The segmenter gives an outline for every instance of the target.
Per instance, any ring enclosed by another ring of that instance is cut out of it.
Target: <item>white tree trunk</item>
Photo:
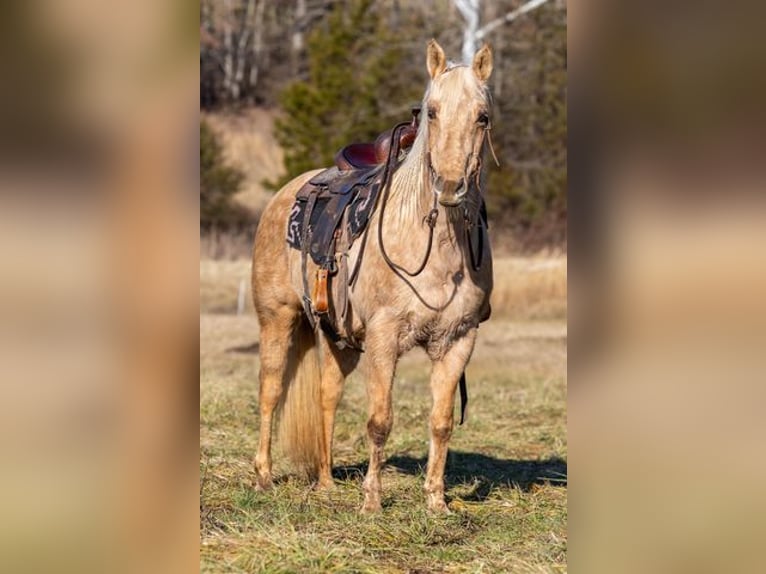
[[[503,16],[490,21],[477,31],[476,36],[476,40],[479,41],[483,40],[487,35],[499,26],[512,22],[520,16],[537,8],[549,0],[530,0],[518,8],[509,12]]]
[[[530,0],[518,8],[504,15],[489,22],[480,28],[479,24],[481,11],[480,0],[453,0],[456,7],[460,12],[464,19],[462,54],[463,63],[470,64],[479,47],[479,43],[498,27],[511,22],[520,16],[544,4],[547,0]]]
[[[454,4],[461,14],[465,22],[463,30],[463,41],[461,55],[463,63],[470,64],[477,49],[478,39],[477,34],[479,29],[480,13],[480,0],[454,0]]]
[[[295,26],[291,41],[293,54],[297,57],[303,49],[304,45],[303,27],[307,12],[306,0],[297,0],[294,19]]]

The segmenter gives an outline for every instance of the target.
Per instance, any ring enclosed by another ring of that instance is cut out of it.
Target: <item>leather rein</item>
[[[399,157],[400,147],[400,131],[411,124],[403,121],[392,129],[389,150],[380,185],[384,186],[381,200],[381,210],[378,222],[378,241],[381,253],[387,265],[396,273],[403,273],[411,277],[418,276],[425,269],[432,250],[434,231],[438,216],[438,198],[432,182],[433,202],[431,209],[424,219],[429,228],[427,247],[421,263],[413,272],[392,261],[385,249],[382,231],[385,211],[389,198],[393,171]],[[477,151],[473,150],[466,160],[464,180],[469,187],[471,179],[475,180],[476,187],[481,194],[480,178],[481,164],[481,154],[485,138],[489,143],[494,158],[495,156],[490,135],[491,123],[484,127]],[[472,221],[466,205],[464,209],[464,217],[468,250],[472,268],[476,271],[480,269],[483,259],[484,245],[483,233],[479,232],[478,245],[478,255],[475,254],[471,234],[473,226],[481,225],[479,213],[476,222]],[[352,271],[349,275],[347,285],[353,288],[359,273],[369,233],[369,228],[364,231],[359,252]],[[464,371],[459,378],[459,389],[461,404],[459,426],[464,423],[468,400],[466,376]],[[426,174],[432,173],[430,151],[427,158]],[[468,171],[473,158],[476,158],[476,167],[469,175]]]
[[[384,191],[381,200],[381,210],[378,222],[378,241],[383,258],[389,267],[396,272],[401,272],[410,277],[415,277],[421,274],[427,265],[432,249],[434,232],[439,213],[438,206],[438,196],[431,181],[431,186],[433,197],[432,208],[422,221],[429,227],[428,239],[426,249],[421,263],[414,271],[410,271],[392,260],[386,251],[383,240],[383,227],[384,215],[390,193],[392,169],[398,160],[399,150],[399,131],[410,124],[407,121],[394,126],[391,137],[390,153],[387,159],[383,180]],[[481,152],[485,141],[488,137],[491,125],[487,124],[482,130],[477,152],[475,148],[466,159],[464,171],[464,183],[470,190],[471,180],[475,181],[476,188],[481,193],[480,179],[481,167]],[[484,248],[483,233],[479,232],[478,245],[478,254],[475,254],[471,232],[476,225],[480,226],[479,216],[473,221],[466,205],[463,213],[465,225],[467,244],[471,265],[474,271],[478,271],[481,267]],[[426,157],[427,163],[425,173],[432,173],[430,150]],[[476,167],[468,173],[474,158]],[[354,278],[358,269],[358,264],[354,271]]]

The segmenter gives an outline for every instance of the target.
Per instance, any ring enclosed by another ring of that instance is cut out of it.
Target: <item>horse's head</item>
[[[428,167],[433,189],[442,205],[456,206],[462,203],[470,188],[470,183],[480,175],[482,149],[486,133],[490,126],[490,98],[486,83],[492,71],[492,51],[486,43],[475,55],[471,66],[457,65],[448,66],[444,52],[435,40],[430,40],[427,50],[427,66],[431,79],[424,101],[425,119],[428,132]]]

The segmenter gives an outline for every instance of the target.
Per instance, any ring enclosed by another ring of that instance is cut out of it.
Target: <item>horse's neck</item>
[[[426,184],[425,171],[422,158],[415,148],[392,176],[391,191],[386,214],[387,223],[403,230],[417,228],[433,207],[433,192],[430,187],[430,181]]]
[[[425,177],[426,170],[422,157],[412,153],[417,151],[415,147],[409,156],[392,176],[392,189],[385,209],[384,228],[385,240],[397,259],[411,269],[415,268],[425,255],[429,234],[433,234],[431,249],[429,255],[429,267],[445,267],[452,269],[462,265],[465,236],[464,220],[457,210],[449,210],[439,205],[435,200],[435,194],[431,187],[431,177]],[[433,231],[432,232],[426,222],[434,209],[438,210]]]

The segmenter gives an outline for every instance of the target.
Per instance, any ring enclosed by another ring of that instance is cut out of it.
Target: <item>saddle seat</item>
[[[356,169],[363,169],[376,166],[380,163],[377,158],[376,147],[374,143],[353,143],[346,146],[337,152],[334,160],[335,164],[339,169],[344,171]]]
[[[388,129],[379,135],[374,142],[356,143],[349,144],[338,151],[334,158],[335,165],[341,170],[367,169],[375,167],[386,162],[389,155],[393,129]],[[411,147],[417,134],[420,106],[412,107],[413,120],[411,124],[401,131],[399,139],[399,149],[406,151]]]

